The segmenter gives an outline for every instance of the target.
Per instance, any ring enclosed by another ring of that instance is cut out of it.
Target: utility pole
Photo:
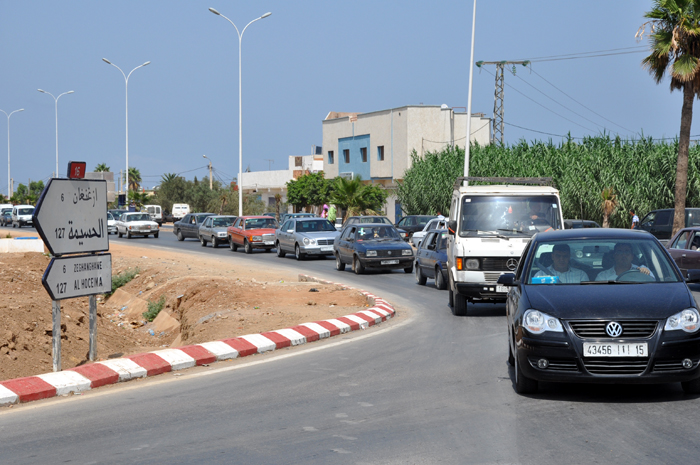
[[[264,159],[264,160],[269,162],[269,170],[271,170],[271,164],[275,162],[274,161],[273,159]]]
[[[203,158],[205,158],[210,161],[209,162],[208,166],[209,172],[209,177],[210,191],[213,190],[212,170],[212,163],[210,159],[205,155],[203,155]]]
[[[476,62],[476,66],[480,67],[491,64],[496,65],[494,104],[492,139],[492,143],[499,141],[503,146],[504,140],[504,71],[505,65],[513,65],[512,71],[514,75],[516,71],[515,65],[519,64],[527,67],[530,63],[529,59],[522,61],[491,61],[493,62],[480,61]]]

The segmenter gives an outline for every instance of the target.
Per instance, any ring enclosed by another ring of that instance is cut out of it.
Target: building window
[[[350,161],[349,149],[344,149],[343,151],[344,161],[346,164],[351,162]]]
[[[367,148],[365,147],[361,147],[360,149],[362,161],[364,163],[368,162],[367,161]]]
[[[377,160],[379,161],[383,161],[384,159],[384,146],[378,146],[377,149]]]
[[[330,164],[334,164],[334,152],[332,151],[328,151],[328,163]]]

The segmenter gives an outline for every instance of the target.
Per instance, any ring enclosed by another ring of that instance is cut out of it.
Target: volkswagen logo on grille
[[[613,321],[613,322],[608,323],[606,326],[606,332],[609,336],[614,337],[619,337],[622,333],[622,326],[618,323]]]
[[[393,252],[389,251],[388,250],[387,255],[392,255],[392,253]]]
[[[516,269],[518,265],[518,260],[514,258],[509,258],[506,263],[506,267],[511,271],[517,270]]]

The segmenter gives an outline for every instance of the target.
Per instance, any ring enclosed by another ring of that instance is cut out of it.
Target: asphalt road
[[[447,292],[416,285],[413,276],[398,271],[357,276],[350,271],[336,272],[332,259],[297,262],[292,258],[278,259],[274,253],[246,253],[201,247],[194,239],[180,243],[168,229],[157,239],[131,239],[140,246],[170,247],[220,256],[223,266],[233,261],[249,260],[267,267],[286,267],[372,291],[392,302],[400,314],[395,320],[350,336],[232,362],[100,389],[83,396],[54,399],[0,410],[0,462],[17,464],[54,463],[218,463],[279,464],[302,463],[344,464],[523,463],[527,464],[596,463],[696,463],[700,454],[700,436],[697,425],[700,397],[683,395],[680,385],[616,386],[541,384],[540,394],[524,397],[513,393],[512,373],[507,364],[504,306],[482,305],[470,317],[454,317],[447,306]]]

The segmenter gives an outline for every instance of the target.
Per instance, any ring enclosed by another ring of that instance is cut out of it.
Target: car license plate
[[[333,251],[333,247],[331,246],[324,246],[319,249],[323,252],[326,252]]]
[[[389,265],[398,264],[399,262],[399,260],[382,260],[381,263],[381,265]]]
[[[508,291],[508,287],[504,286],[496,286],[496,292],[501,293],[507,293]]]
[[[648,347],[647,343],[584,343],[583,349],[585,357],[648,357]]]
[[[268,240],[264,241],[264,245],[274,245],[274,241],[271,240],[267,241]]]

